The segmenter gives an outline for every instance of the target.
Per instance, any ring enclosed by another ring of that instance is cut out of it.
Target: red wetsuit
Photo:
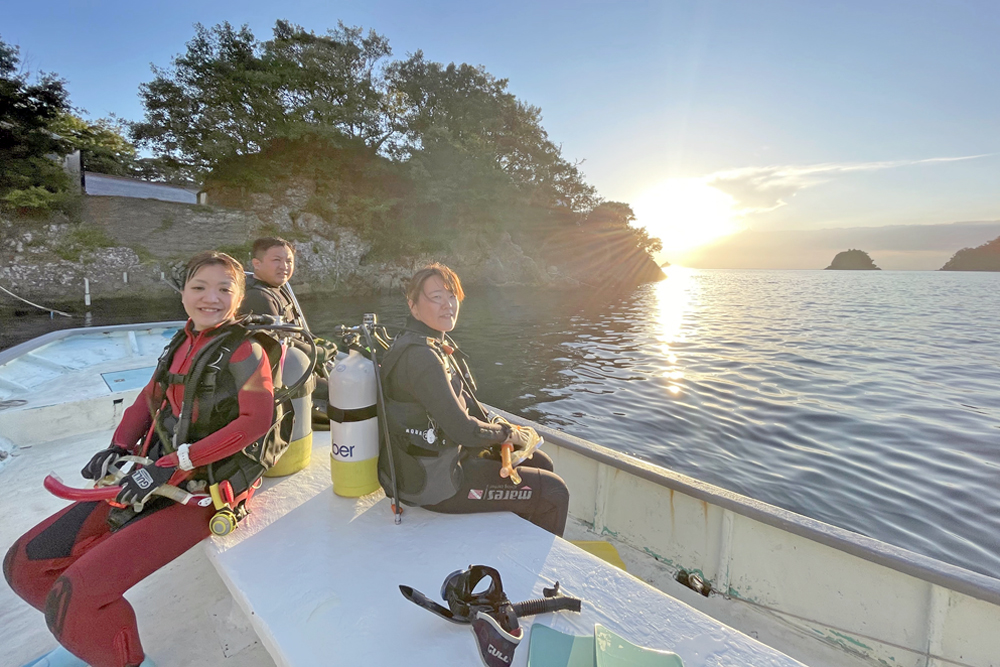
[[[139,665],[144,659],[132,607],[122,593],[208,536],[213,507],[179,505],[168,501],[155,503],[114,533],[106,520],[111,506],[104,502],[75,503],[40,523],[13,544],[3,562],[3,572],[11,588],[25,601],[45,613],[47,624],[59,643],[93,667],[125,667]],[[239,416],[190,446],[191,462],[198,467],[226,458],[263,436],[272,424],[273,398],[271,371],[266,355],[259,345],[246,340],[233,352],[228,368],[237,389]],[[137,452],[140,444],[148,441],[154,413],[163,405],[162,389],[152,379],[125,414],[111,442]],[[216,328],[194,334],[190,321],[186,327],[187,337],[171,359],[170,373],[186,373],[195,354],[218,332]],[[166,395],[174,414],[179,414],[183,398],[183,385],[169,385]],[[176,453],[158,459],[157,466],[177,466]],[[196,401],[193,421],[198,421]]]

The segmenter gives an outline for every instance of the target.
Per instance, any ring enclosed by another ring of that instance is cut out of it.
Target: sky
[[[150,64],[166,68],[194,34],[193,24],[248,24],[258,38],[267,39],[276,19],[286,19],[321,34],[342,21],[386,36],[397,59],[420,49],[430,60],[476,64],[505,79],[516,97],[541,109],[543,125],[566,159],[575,162],[604,199],[632,204],[639,223],[664,240],[663,260],[694,266],[748,268],[824,268],[804,252],[835,241],[859,248],[878,226],[883,269],[936,269],[958,249],[994,239],[998,225],[951,225],[1000,221],[1000,46],[1000,4],[991,0],[826,1],[770,0],[559,2],[509,0],[505,3],[384,1],[263,3],[257,0],[163,3],[51,1],[42,13],[34,3],[7,1],[0,20],[0,39],[20,46],[22,60],[31,69],[57,73],[67,81],[72,103],[94,120],[112,113],[131,121],[143,118],[138,85],[151,79]]]

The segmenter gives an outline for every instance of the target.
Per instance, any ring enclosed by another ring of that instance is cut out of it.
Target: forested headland
[[[940,270],[945,271],[1000,271],[1000,236],[990,241],[974,248],[964,248],[958,251]]]
[[[87,121],[70,105],[67,83],[54,76],[20,71],[17,48],[0,41],[0,171],[0,200],[6,223],[0,227],[5,264],[14,261],[27,220],[63,216],[65,229],[83,239],[75,259],[113,246],[116,240],[80,227],[100,227],[100,221],[79,219],[80,205],[59,165],[50,158],[81,149],[86,170],[195,186],[207,192],[209,205],[255,213],[249,233],[281,233],[320,254],[350,236],[359,247],[358,264],[411,267],[421,259],[502,264],[514,247],[525,283],[555,281],[633,284],[663,277],[650,256],[662,243],[634,225],[634,214],[627,203],[605,201],[586,181],[579,162],[568,159],[542,127],[542,110],[513,96],[506,81],[474,65],[431,62],[420,51],[395,59],[387,37],[342,23],[322,34],[279,20],[268,39],[260,39],[244,25],[195,26],[195,35],[169,64],[153,66],[152,79],[139,87],[145,117],[132,121],[116,118]],[[143,248],[147,260],[165,258],[161,248]],[[248,240],[227,250],[245,252]]]

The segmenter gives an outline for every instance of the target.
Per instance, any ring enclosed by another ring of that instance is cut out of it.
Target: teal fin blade
[[[594,637],[567,635],[535,622],[531,627],[529,644],[528,667],[595,667],[595,642]]]
[[[596,667],[683,667],[683,662],[675,653],[647,648],[638,646],[629,642],[598,623],[595,627],[595,639]]]

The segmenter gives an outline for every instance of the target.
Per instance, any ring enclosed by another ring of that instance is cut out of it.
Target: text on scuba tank
[[[355,445],[340,445],[336,443],[333,443],[332,448],[332,452],[334,456],[340,456],[350,458],[354,456]]]

